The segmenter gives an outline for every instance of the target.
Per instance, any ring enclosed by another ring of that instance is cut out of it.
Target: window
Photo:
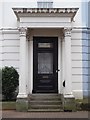
[[[38,74],[53,74],[53,53],[38,53]]]
[[[53,48],[53,44],[51,43],[38,43],[38,47],[41,48]]]
[[[53,8],[53,2],[51,1],[38,1],[37,3],[37,7],[40,8]]]

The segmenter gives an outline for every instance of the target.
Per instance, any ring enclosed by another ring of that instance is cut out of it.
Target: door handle
[[[61,70],[57,69],[59,70],[56,70],[56,74],[57,73]]]
[[[63,87],[65,87],[65,79],[63,82]]]

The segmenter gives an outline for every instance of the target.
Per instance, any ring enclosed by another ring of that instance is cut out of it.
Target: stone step
[[[43,112],[48,111],[46,112],[52,111],[50,112],[55,111],[63,111],[62,103],[61,100],[61,96],[57,94],[31,94],[33,95],[29,95],[29,108],[28,106],[29,110],[27,111],[34,111],[36,112],[41,111]]]
[[[62,103],[62,102],[58,100],[57,101],[53,100],[55,101],[51,100],[45,100],[47,101],[43,100],[45,101],[37,100],[39,101],[35,100],[33,100],[29,102],[29,104],[34,105],[61,105]]]
[[[44,101],[42,100],[49,101],[47,100],[51,101],[53,100],[54,101],[59,100],[57,101],[61,101],[61,99],[59,98],[29,98],[29,101],[36,101],[34,100],[39,101]]]
[[[30,107],[28,108],[33,109],[62,109],[62,105],[30,105]]]
[[[32,94],[34,95],[29,95],[29,100],[61,100],[61,99],[60,95],[54,94]]]
[[[28,112],[63,112],[63,109],[28,109]]]

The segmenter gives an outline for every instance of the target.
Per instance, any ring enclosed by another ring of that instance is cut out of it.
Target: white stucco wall
[[[90,34],[90,30],[89,21],[90,23],[89,17],[89,13],[90,9],[89,11],[90,4],[89,3],[88,4],[89,0],[82,0],[82,22],[83,20],[82,25],[84,28],[82,32],[82,39],[83,37],[82,42],[82,46],[83,44],[82,49],[82,54],[83,52],[82,57],[83,62],[82,63],[83,67],[82,65],[83,69],[83,90],[84,92],[83,93],[85,97],[88,96],[88,92],[89,94],[88,89],[90,91],[89,87],[90,85],[90,81],[89,83],[90,77],[90,66],[89,61],[90,63],[90,56],[89,58],[90,54],[90,37],[89,39]]]
[[[89,55],[88,56],[88,68],[89,66],[88,73],[88,80],[89,84],[88,87],[89,93],[88,91],[90,97],[90,17],[89,13],[90,9],[90,0],[88,0],[88,24],[89,30],[88,34],[89,32],[88,37],[88,47],[89,45],[88,51]]]
[[[19,38],[19,34],[17,29],[18,25],[17,23],[17,19],[12,9],[12,8],[17,7],[29,7],[27,8],[33,7],[37,7],[37,0],[23,0],[17,1],[19,0],[13,0],[13,2],[10,0],[3,0],[3,3],[0,3],[0,18],[2,18],[0,22],[0,26],[1,30],[3,27],[2,33],[3,31],[3,36],[1,33],[0,38],[0,46],[2,46],[3,50],[4,51],[0,52],[0,56],[2,56],[2,59],[0,59],[1,62],[3,67],[6,66],[14,66],[19,72]],[[77,99],[78,98],[82,98],[83,96],[83,91],[82,93],[83,87],[83,69],[82,71],[83,66],[82,59],[85,59],[82,56],[84,56],[84,54],[82,55],[82,48],[83,50],[82,43],[82,28],[83,24],[82,19],[82,5],[81,0],[61,0],[53,0],[53,6],[55,7],[62,8],[71,7],[69,8],[75,7],[79,8],[79,9],[76,15],[72,24],[73,29],[72,30],[72,84],[73,92]],[[1,51],[1,47],[0,49]],[[81,29],[78,29],[79,28]],[[2,45],[1,44],[2,42]],[[85,49],[86,51],[86,48]]]
[[[16,68],[18,71],[19,69],[19,45],[20,47],[19,41],[20,43],[19,38],[19,34],[17,30],[5,30],[7,31],[3,30],[2,33],[3,31],[3,37],[2,50],[3,54],[2,55],[3,60],[2,63],[2,67],[7,66],[12,66]]]
[[[32,0],[28,1],[28,0],[27,1],[23,0],[17,1],[19,0],[14,0],[13,2],[10,0],[3,0],[3,8],[2,6],[3,12],[3,16],[2,14],[3,20],[3,27],[6,27],[4,28],[9,27],[17,27],[17,22],[16,17],[12,9],[12,8],[17,7],[25,7],[30,8],[34,7],[33,8],[37,7],[37,0]],[[62,0],[58,1],[60,0],[53,0],[53,7],[63,8],[65,7],[69,8],[68,7],[72,8],[73,7],[79,8],[78,12],[75,17],[75,22],[73,23],[75,27],[76,26],[80,26],[78,27],[82,26],[82,18],[81,14],[82,16],[81,11],[81,6],[82,8],[81,4],[82,6],[81,2],[78,2],[82,0],[75,1],[73,0],[72,1],[70,0],[68,0],[68,2],[65,0],[64,1]],[[9,18],[8,20],[6,19]]]

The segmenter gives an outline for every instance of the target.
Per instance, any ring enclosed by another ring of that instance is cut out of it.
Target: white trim
[[[33,86],[33,40],[30,40],[29,43],[29,65],[28,63],[29,69],[29,77],[28,81],[29,85],[28,84],[29,88],[29,93],[32,94]]]
[[[58,92],[60,94],[61,93],[61,40],[59,35],[58,40],[58,68],[59,71],[60,70],[59,72],[58,70]]]
[[[23,93],[19,93],[21,94],[18,94],[17,98],[27,98],[27,95]]]
[[[42,30],[38,29],[39,30],[35,29],[31,31],[29,32],[31,32],[30,35],[30,39],[29,42],[31,41],[32,43],[33,41],[33,36],[36,37],[34,36],[38,37],[36,36],[41,37],[42,36],[43,37],[47,37],[45,36],[50,37],[57,37],[58,38],[58,42],[59,40],[61,45],[61,34],[59,33],[61,33],[59,29],[55,31],[53,28],[53,30],[51,29],[50,28],[49,32],[47,28],[44,32],[43,30],[45,29],[40,29]],[[30,65],[28,66],[32,68],[28,70],[31,72],[32,72],[32,76],[33,74],[33,51],[32,53],[33,49],[33,44],[31,47],[30,42],[29,44],[29,50],[30,54],[29,52],[30,58],[29,56],[30,61],[29,59],[30,63],[29,62]],[[30,80],[29,85],[29,90],[30,94],[32,94],[33,86],[33,75],[32,77],[29,77],[29,82]],[[59,85],[58,89],[58,93],[61,93],[61,86],[60,88],[61,84],[61,71],[59,71],[60,75],[59,73],[59,77],[58,80],[59,82],[58,87]],[[61,57],[61,49],[60,51],[60,56],[59,54],[60,58],[59,56],[58,59],[60,66],[59,64],[60,67],[57,67],[61,69],[61,60],[60,61]],[[59,52],[59,48],[58,46],[58,50]],[[30,75],[31,76],[31,73],[29,73]],[[50,31],[52,30],[52,32]],[[30,48],[32,47],[32,49]],[[32,81],[30,81],[31,79]]]
[[[4,28],[2,31],[3,34],[19,34],[19,32],[18,28],[13,29],[15,28]]]
[[[64,98],[73,98],[75,97],[71,94],[66,94],[68,95],[64,95]]]
[[[28,95],[28,87],[29,89],[28,82],[29,75],[28,66],[28,51],[29,53],[28,48],[28,40],[26,40],[26,90]]]
[[[63,37],[62,39],[62,64],[61,68],[62,78],[62,83],[63,85],[63,83],[65,80],[65,41]],[[65,87],[62,85],[62,94],[63,92],[65,95]]]

